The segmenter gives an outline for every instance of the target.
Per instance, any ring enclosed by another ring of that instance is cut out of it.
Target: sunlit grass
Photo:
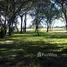
[[[11,38],[9,38],[10,39],[14,41],[20,41],[20,42],[37,42],[37,41],[42,41],[47,43],[51,43],[51,44],[57,43],[57,44],[67,43],[67,38],[66,37],[67,37],[67,34],[66,33],[54,33],[52,32],[52,33],[47,33],[45,32],[45,33],[42,33],[40,32],[40,36],[37,36],[35,33],[32,34],[32,33],[29,33],[27,34],[27,33],[26,34],[13,34]],[[8,38],[7,39],[8,39]],[[63,45],[64,45],[64,44]]]
[[[18,33],[17,34],[15,33],[15,34],[13,34],[12,36],[9,37],[8,35],[7,37],[5,38],[5,40],[2,40],[0,41],[1,44],[10,44],[14,42],[16,42],[19,43],[20,42],[24,44],[28,44],[28,43],[32,45],[33,43],[34,45],[45,45],[45,44],[54,44],[54,45],[57,45],[57,46],[62,45],[63,47],[67,47],[66,43],[67,44],[67,33],[64,32],[49,32],[48,34],[47,32],[39,32],[40,36],[37,35],[37,33],[33,32],[32,31],[30,32],[29,30],[27,33],[18,34]],[[63,46],[64,45],[64,46]]]

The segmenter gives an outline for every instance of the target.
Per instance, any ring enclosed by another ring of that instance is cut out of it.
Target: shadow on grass
[[[32,32],[28,32],[24,34],[15,34],[10,37],[6,37],[8,38],[4,39],[4,41],[7,40],[11,40],[15,41],[11,38],[13,38],[17,39],[17,37],[21,38],[20,41],[22,38],[22,42],[19,41],[19,42],[15,40],[16,41],[10,44],[9,43],[7,44],[0,44],[0,67],[25,67],[23,66],[28,67],[67,67],[67,47],[64,46],[67,45],[67,43],[58,44],[56,43],[52,44],[42,41],[32,41],[28,42],[30,41],[25,42],[23,41],[23,37],[27,37],[25,38],[29,37],[33,38],[31,37],[38,37],[37,34]],[[59,34],[55,33],[51,34],[53,33],[47,33],[39,32],[40,36],[39,37],[43,37],[47,39],[48,38],[65,38],[67,37],[66,33],[62,34],[64,33],[57,33]],[[41,57],[38,57],[37,55],[40,51],[41,53]],[[3,41],[2,38],[0,41]]]
[[[21,67],[25,66],[26,67],[26,66],[31,67],[36,67],[34,66],[39,67],[46,67],[44,66],[49,67],[67,67],[67,63],[66,65],[67,61],[67,57],[66,52],[67,49],[64,49],[61,45],[59,48],[56,44],[52,44],[43,42],[34,42],[36,43],[32,42],[22,42],[24,43],[20,42],[15,42],[11,44],[0,44],[0,66],[3,67],[14,67],[12,66],[16,67],[20,67],[21,65]],[[44,55],[40,57],[37,57],[37,53],[39,52],[44,53]]]

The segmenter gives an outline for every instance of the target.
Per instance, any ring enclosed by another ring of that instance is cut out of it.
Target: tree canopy
[[[33,15],[35,16],[35,20],[36,30],[38,33],[38,26],[41,22],[41,20],[46,19],[47,21],[46,20],[47,26],[47,31],[48,29],[52,23],[53,19],[56,19],[61,17],[62,14],[62,17],[64,13],[64,17],[66,22],[66,30],[67,28],[67,7],[66,9],[67,5],[67,1],[65,0],[38,0],[40,1],[36,0],[2,0],[4,1],[0,1],[0,16],[4,16],[5,17],[4,24],[3,24],[1,20],[0,24],[1,22],[1,26],[3,26],[5,31],[4,35],[6,35],[7,30],[6,32],[7,28],[10,36],[12,32],[12,29],[14,28],[12,28],[14,24],[16,24],[15,20],[18,18],[15,18],[19,15],[23,15],[27,16],[25,15],[28,14],[29,11],[32,18]],[[26,16],[25,18],[25,22],[24,20],[25,24],[25,29],[26,31]],[[21,21],[22,23],[22,18]],[[36,13],[34,14],[32,13]],[[22,25],[20,26],[22,27]],[[21,29],[22,32],[22,28]]]

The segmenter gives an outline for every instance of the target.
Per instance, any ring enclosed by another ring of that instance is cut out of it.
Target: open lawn
[[[48,32],[50,33],[43,32],[39,32],[39,34],[41,35],[37,36],[37,33],[33,32],[26,32],[28,33],[23,33],[21,34],[15,33],[11,36],[10,37],[6,36],[5,39],[0,39],[0,67],[67,67],[67,33],[63,32]],[[42,56],[38,57],[40,54],[37,53],[41,53],[41,55]]]

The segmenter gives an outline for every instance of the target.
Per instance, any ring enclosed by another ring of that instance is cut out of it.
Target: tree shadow
[[[20,66],[18,67],[23,66],[21,67],[25,66],[26,67],[26,66],[31,67],[36,67],[34,66],[39,67],[39,66],[42,67],[46,67],[44,66],[49,67],[59,67],[59,66],[63,67],[67,67],[66,61],[67,63],[67,58],[66,53],[67,55],[66,51],[67,53],[67,49],[64,49],[61,45],[59,48],[56,44],[52,44],[43,42],[34,42],[36,43],[31,42],[21,43],[23,42],[16,43],[18,42],[15,42],[11,44],[0,44],[0,66],[3,67],[10,67],[17,66],[15,67]],[[37,53],[39,52],[44,53],[44,55],[40,57],[37,57]]]
[[[14,67],[12,66],[17,67],[21,67],[19,66],[24,67],[24,66],[27,67],[25,66],[30,67],[67,67],[67,48],[63,46],[66,45],[67,45],[67,43],[63,43],[59,44],[55,43],[53,44],[42,41],[29,41],[25,42],[23,39],[22,42],[19,42],[15,40],[15,41],[13,40],[15,39],[10,39],[13,38],[17,38],[17,37],[21,38],[22,37],[27,37],[25,38],[30,37],[38,37],[36,33],[30,32],[32,33],[28,32],[25,34],[21,34],[17,35],[19,34],[15,35],[11,36],[12,37],[8,37],[3,41],[8,40],[12,40],[14,41],[14,42],[10,44],[9,43],[7,44],[0,44],[0,67]],[[67,35],[66,35],[60,34],[62,35],[58,34],[56,36],[56,33],[50,35],[50,33],[48,33],[38,32],[40,33],[39,37],[52,38],[66,38],[67,36]],[[40,52],[42,55],[39,57],[36,55]]]

